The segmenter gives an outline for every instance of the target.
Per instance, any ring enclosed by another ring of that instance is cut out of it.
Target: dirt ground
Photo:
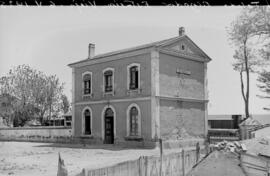
[[[159,155],[159,149],[130,149],[122,147],[118,147],[110,145],[102,146],[91,146],[60,144],[37,143],[17,142],[0,142],[0,176],[12,175],[13,176],[52,176],[57,174],[58,160],[58,152],[60,152],[61,156],[64,160],[66,167],[68,171],[68,175],[75,175],[80,172],[81,172],[82,168],[95,168],[112,165],[116,163],[132,159],[138,158],[142,155]]]
[[[228,152],[219,151],[215,151],[212,153],[193,169],[188,175],[189,176],[245,176],[244,172],[243,171],[239,165],[240,162],[235,154]]]

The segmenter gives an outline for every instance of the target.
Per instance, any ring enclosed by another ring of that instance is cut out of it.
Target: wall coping
[[[0,128],[0,130],[41,130],[56,129],[73,129],[70,127],[54,126],[41,126],[37,127],[20,127],[4,128]]]

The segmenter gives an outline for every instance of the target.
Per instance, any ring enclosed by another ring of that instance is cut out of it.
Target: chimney
[[[179,27],[179,36],[181,36],[185,35],[185,28],[183,27]]]
[[[89,51],[88,55],[88,59],[92,59],[95,55],[95,44],[89,43],[89,49],[88,53]]]

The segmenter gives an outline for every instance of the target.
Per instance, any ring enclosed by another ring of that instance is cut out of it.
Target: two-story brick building
[[[144,45],[99,55],[94,55],[95,45],[89,43],[89,58],[68,65],[72,68],[73,111],[74,123],[72,123],[74,137],[85,138],[98,143],[131,143],[147,145],[154,145],[158,138],[171,139],[189,137],[204,138],[207,132],[207,64],[211,59],[186,35],[183,27],[180,27],[178,36],[168,39]]]

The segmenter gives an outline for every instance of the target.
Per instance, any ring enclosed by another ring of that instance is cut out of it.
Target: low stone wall
[[[70,142],[72,139],[72,132],[70,127],[19,127],[15,128],[0,128],[0,140],[11,141],[21,141],[40,142]]]
[[[151,176],[164,175],[179,176],[183,176],[190,172],[192,168],[196,165],[198,161],[197,158],[198,154],[195,149],[189,149],[181,152],[166,154],[161,157],[157,156],[143,156],[136,160],[127,161],[125,162],[119,163],[115,165],[98,169],[85,169],[80,173],[75,176],[105,176],[103,175],[110,176]]]

